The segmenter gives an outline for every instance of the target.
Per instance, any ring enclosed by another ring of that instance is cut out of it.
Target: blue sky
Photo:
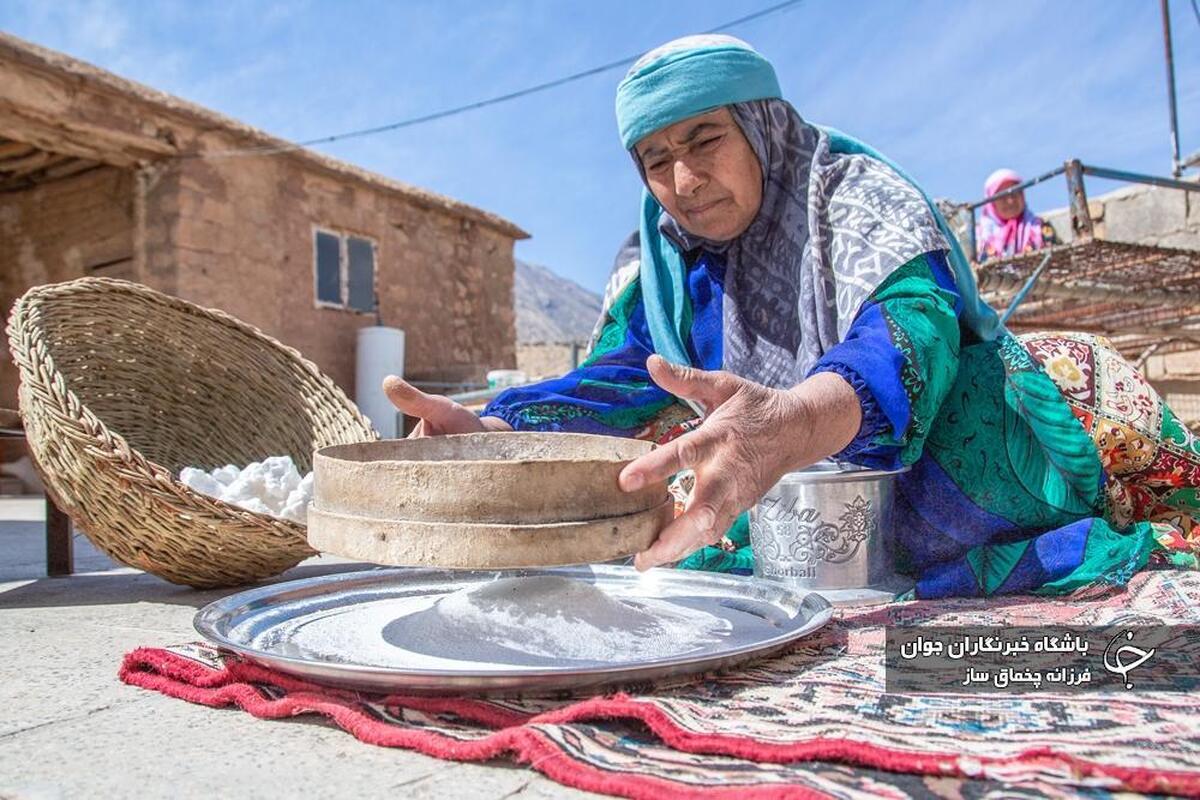
[[[907,167],[934,195],[965,199],[980,195],[982,181],[995,166],[1010,166],[1029,176],[1074,157],[1105,166],[1163,174],[1169,170],[1169,133],[1158,3],[1151,0],[968,0],[808,0],[797,7],[728,30],[752,43],[775,63],[786,96],[803,116],[856,134]],[[307,139],[409,117],[519,89],[650,48],[676,36],[704,30],[771,4],[771,0],[741,3],[712,1],[432,0],[417,2],[118,2],[114,0],[0,0],[0,28],[292,139]],[[617,245],[635,224],[640,181],[616,137],[612,108],[620,69],[516,101],[424,125],[321,147],[328,154],[497,212],[534,235],[517,246],[517,257],[542,263],[596,291],[603,286]],[[1200,27],[1187,0],[1171,0],[1183,153],[1200,150]],[[1034,207],[1061,207],[1066,192],[1058,179],[1030,193]],[[1088,183],[1093,195],[1111,186]]]

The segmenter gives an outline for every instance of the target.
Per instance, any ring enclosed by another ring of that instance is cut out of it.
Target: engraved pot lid
[[[866,482],[881,481],[908,471],[910,467],[906,466],[898,470],[878,470],[862,467],[845,462],[822,460],[802,469],[787,473],[780,479],[779,483],[821,483],[844,482]]]

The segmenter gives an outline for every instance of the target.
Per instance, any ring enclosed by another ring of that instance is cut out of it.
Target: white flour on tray
[[[617,663],[649,660],[686,654],[718,642],[729,635],[731,622],[708,613],[656,599],[618,600],[590,583],[554,576],[531,576],[495,580],[438,597],[425,595],[379,599],[271,626],[255,621],[263,632],[250,643],[252,647],[278,654],[345,663],[349,662],[402,669],[456,669],[487,672],[564,662]]]
[[[505,578],[448,595],[440,599],[434,609],[445,625],[491,645],[536,656],[598,662],[657,659],[718,639],[730,624],[709,614],[668,603],[640,600],[636,604],[615,598],[590,583],[554,576]]]

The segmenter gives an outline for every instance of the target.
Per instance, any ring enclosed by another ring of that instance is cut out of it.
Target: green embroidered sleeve
[[[960,343],[958,298],[948,266],[941,252],[922,255],[897,269],[881,283],[862,306],[842,342],[827,351],[812,371],[831,371],[843,376],[854,388],[862,405],[863,421],[858,437],[835,458],[875,468],[895,469],[915,462],[920,457],[926,436],[956,375]]]

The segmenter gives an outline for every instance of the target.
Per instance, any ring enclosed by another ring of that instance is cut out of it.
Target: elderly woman
[[[979,261],[1006,257],[1041,249],[1058,243],[1054,228],[1027,208],[1023,190],[999,198],[983,207],[976,229],[976,242]],[[1011,169],[998,169],[991,174],[985,182],[985,197],[989,198],[1023,183],[1022,178]]]
[[[927,197],[901,170],[860,141],[804,121],[782,97],[772,66],[744,42],[719,35],[673,41],[640,58],[619,86],[616,105],[620,136],[644,182],[639,232],[621,249],[589,356],[578,369],[558,379],[505,391],[479,417],[443,398],[425,395],[393,377],[384,387],[402,411],[422,418],[417,435],[485,430],[575,431],[648,438],[665,444],[627,466],[619,478],[623,490],[693,469],[695,485],[689,505],[635,561],[640,570],[685,559],[682,565],[743,572],[751,565],[743,514],[785,473],[828,457],[876,468],[912,467],[897,480],[899,555],[922,597],[1023,592],[1063,593],[1096,584],[1120,584],[1151,561],[1195,566],[1193,536],[1200,482],[1200,445],[1137,373],[1102,341],[1080,336],[1012,337],[982,301],[961,251]]]

